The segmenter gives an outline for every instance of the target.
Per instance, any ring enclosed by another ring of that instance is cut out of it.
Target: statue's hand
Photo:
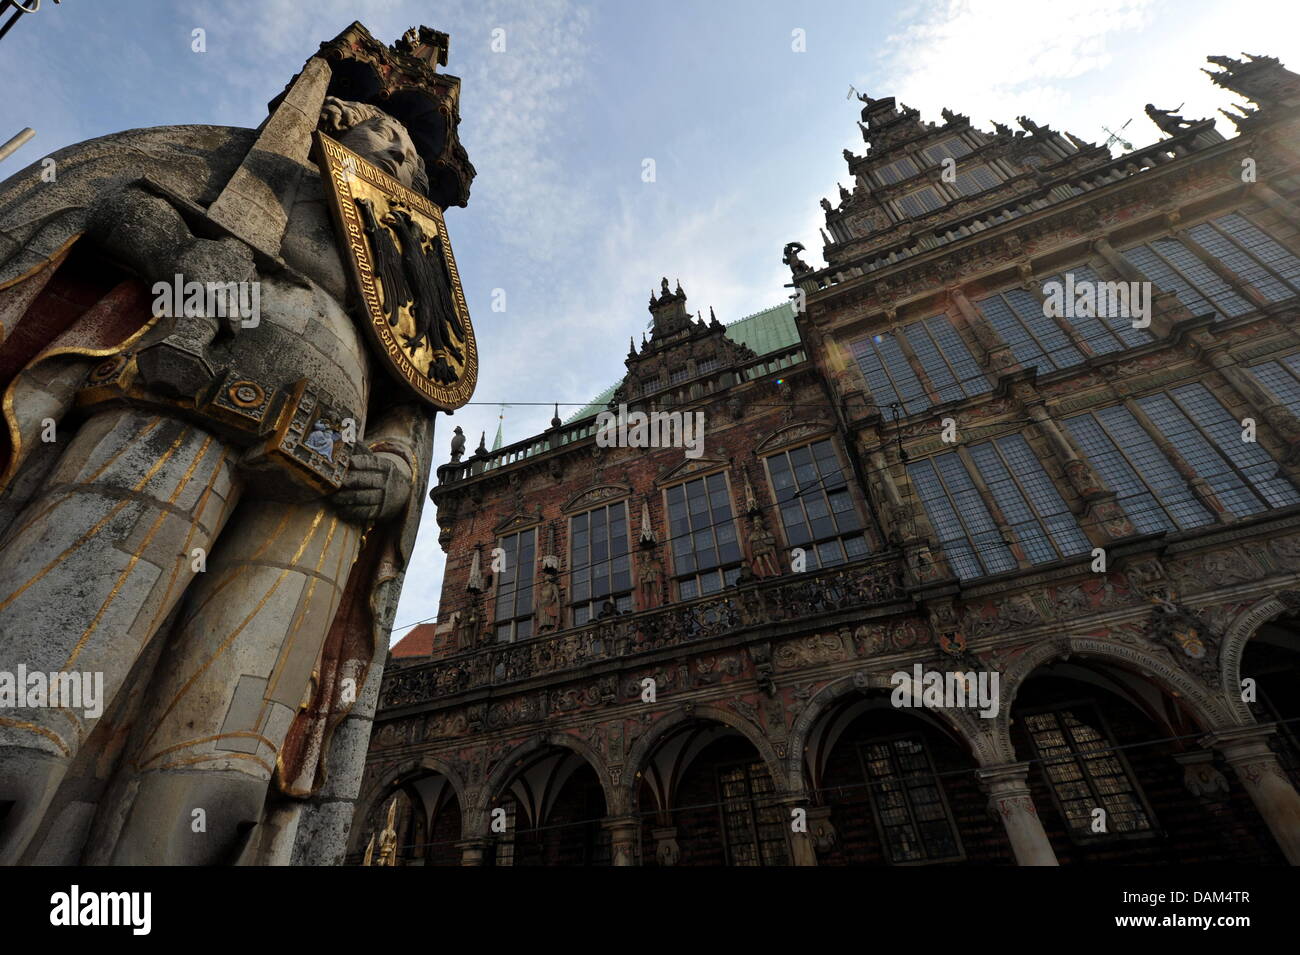
[[[259,280],[251,249],[239,240],[228,237],[214,240],[193,238],[184,244],[173,262],[175,273],[181,275],[184,282],[213,283],[252,283]],[[238,331],[242,320],[237,308],[225,308],[226,314],[219,319],[232,334]],[[209,318],[209,322],[219,320],[214,316]],[[173,277],[164,275],[164,281]]]
[[[332,501],[340,516],[354,524],[369,525],[387,520],[397,515],[409,500],[412,488],[412,480],[408,465],[399,456],[386,452],[358,452],[353,455],[342,486],[332,497]]]

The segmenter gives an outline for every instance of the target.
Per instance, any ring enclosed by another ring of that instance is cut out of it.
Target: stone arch
[[[682,707],[661,717],[633,745],[627,756],[626,768],[620,789],[621,806],[636,806],[636,790],[639,773],[658,744],[674,729],[689,722],[700,720],[719,722],[737,731],[754,746],[766,765],[777,790],[783,792],[788,789],[784,766],[775,748],[757,725],[733,712],[713,705],[696,705],[689,711]]]
[[[803,764],[808,736],[818,719],[840,700],[855,692],[872,689],[892,690],[894,685],[888,676],[882,673],[868,673],[858,672],[832,681],[816,692],[797,717],[792,728],[785,772],[793,794],[806,795]],[[989,733],[981,730],[979,723],[992,723],[961,711],[926,706],[926,710],[942,719],[965,743],[980,766],[994,764],[1002,761]]]
[[[516,763],[526,756],[551,747],[567,749],[582,757],[597,775],[605,800],[607,814],[614,814],[619,790],[613,786],[606,762],[597,751],[583,740],[561,731],[554,730],[539,733],[518,744],[499,760],[478,789],[470,797],[471,804],[464,809],[463,830],[467,837],[486,834],[492,798],[500,792],[517,768]]]
[[[1256,721],[1248,706],[1236,691],[1241,685],[1241,663],[1246,645],[1261,627],[1284,614],[1291,613],[1296,609],[1275,596],[1269,596],[1259,600],[1238,614],[1233,620],[1224,634],[1220,650],[1220,676],[1225,701],[1232,710],[1238,723],[1250,724]]]
[[[993,721],[993,742],[999,755],[999,761],[1010,762],[1016,759],[1010,736],[1010,712],[1019,689],[1032,672],[1045,663],[1072,655],[1103,659],[1129,670],[1137,670],[1161,690],[1184,701],[1200,728],[1207,731],[1240,723],[1233,710],[1220,693],[1212,692],[1175,663],[1140,648],[1091,637],[1062,637],[1035,644],[1015,659],[1002,673],[1002,699],[998,715]]]
[[[360,848],[354,844],[359,837],[358,823],[366,818],[372,809],[379,803],[385,802],[404,785],[414,779],[431,772],[440,774],[447,779],[462,809],[462,830],[463,824],[466,790],[463,778],[450,764],[435,756],[424,756],[404,761],[395,766],[383,768],[359,796],[355,803],[351,833],[349,837],[349,852]]]

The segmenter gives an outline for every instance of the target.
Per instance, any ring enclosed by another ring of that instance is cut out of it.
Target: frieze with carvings
[[[498,685],[550,673],[567,671],[631,653],[677,646],[738,632],[749,626],[804,619],[833,612],[885,605],[905,599],[899,565],[895,559],[879,559],[856,567],[783,578],[733,589],[713,598],[637,614],[612,617],[587,626],[508,645],[492,646],[397,671],[385,682],[382,702],[385,707],[403,706],[451,695],[485,685]]]

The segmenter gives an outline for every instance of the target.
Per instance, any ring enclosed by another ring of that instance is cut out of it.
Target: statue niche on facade
[[[58,182],[43,182],[37,163],[0,184],[0,382],[6,393],[0,453],[0,670],[102,674],[104,713],[36,706],[16,709],[0,722],[0,864],[30,861],[57,826],[51,817],[73,797],[99,803],[84,843],[68,861],[125,864],[341,862],[347,816],[316,813],[327,767],[336,793],[359,785],[360,766],[333,757],[364,750],[370,712],[357,709],[363,686],[378,677],[430,470],[433,416],[440,404],[421,394],[473,382],[469,341],[444,341],[423,382],[397,374],[363,308],[348,309],[358,252],[340,239],[331,192],[352,185],[374,202],[383,190],[424,222],[424,239],[447,205],[465,205],[473,169],[456,137],[458,80],[436,71],[446,60],[447,36],[422,27],[392,49],[355,23],[305,63],[258,129],[184,125],[130,130],[55,152]],[[388,261],[371,293],[383,295],[426,342],[456,334],[445,293],[402,305],[397,276],[411,274]],[[160,306],[155,284],[174,281],[258,290],[256,315]],[[333,141],[333,156],[352,158],[327,179],[316,167]],[[190,807],[205,808],[206,833],[192,832]],[[52,420],[58,438],[42,442],[41,428]]]

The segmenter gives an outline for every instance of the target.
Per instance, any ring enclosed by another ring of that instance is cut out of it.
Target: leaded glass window
[[[937,392],[940,403],[985,393],[990,390],[990,385],[963,341],[945,315],[935,315],[930,318],[907,325],[901,331]]]
[[[1197,383],[1174,388],[1168,392],[1143,397],[1137,402],[1163,436],[1211,487],[1220,501],[1237,516],[1242,517],[1268,509],[1300,503],[1300,493],[1279,471],[1277,463],[1257,441],[1243,441],[1241,425],[1203,385]]]
[[[1121,254],[1159,288],[1175,294],[1183,305],[1194,314],[1214,313],[1217,318],[1238,316],[1251,311],[1254,307],[1241,296],[1193,251],[1178,239],[1165,237],[1125,250]]]
[[[632,609],[627,507],[625,502],[617,502],[570,518],[570,576],[574,626],[581,626],[600,613],[606,600],[613,600],[620,613]]]
[[[862,525],[848,490],[845,471],[830,441],[824,440],[807,446],[777,453],[765,458],[788,546],[805,549],[807,570],[814,570],[854,560],[868,554],[868,546],[862,531]]]
[[[909,157],[903,157],[897,160],[882,165],[873,170],[873,174],[882,185],[889,185],[901,181],[917,174],[919,170],[914,161]]]
[[[940,141],[922,149],[920,153],[933,165],[939,165],[944,158],[958,158],[971,152],[971,147],[957,135]]]
[[[497,573],[495,608],[495,630],[497,642],[509,642],[529,638],[533,631],[533,592],[535,553],[535,528],[500,538],[498,546],[503,550],[503,568]]]
[[[923,386],[891,332],[883,332],[851,343],[850,348],[866,380],[867,386],[882,414],[887,414],[890,404],[899,403],[903,415],[918,413],[931,405]]]
[[[1072,835],[1089,838],[1099,835],[1093,831],[1094,810],[1100,808],[1106,812],[1106,830],[1109,834],[1132,833],[1153,829],[1153,824],[1136,782],[1092,707],[1075,706],[1022,715],[1022,719],[1047,781]]]
[[[955,178],[955,186],[962,195],[973,195],[995,187],[1001,183],[1002,179],[989,165],[981,164],[963,167],[959,163]]]
[[[887,740],[872,741],[862,745],[859,751],[883,845],[892,864],[950,861],[961,858],[962,852],[957,832],[942,789],[921,736],[914,735]]]
[[[907,193],[893,200],[896,209],[903,217],[917,217],[937,209],[945,205],[945,201],[934,187],[928,185]]]
[[[1300,352],[1277,360],[1268,361],[1252,366],[1250,370],[1268,390],[1272,392],[1293,414],[1300,415]]]
[[[1194,241],[1259,291],[1270,302],[1283,301],[1295,295],[1300,288],[1300,259],[1238,213],[1230,213],[1193,227],[1187,232]]]
[[[980,300],[976,304],[1003,339],[1010,346],[1017,361],[1026,368],[1035,366],[1045,373],[1081,363],[1085,358],[1054,318],[1048,315],[1043,301],[1035,294],[1025,289],[1013,288]]]
[[[788,821],[780,806],[774,804],[774,786],[769,772],[761,761],[718,768],[718,781],[724,837],[728,864],[738,866],[776,866],[789,864],[789,853],[785,833]]]
[[[1045,295],[1050,287],[1050,283],[1059,283],[1062,297],[1071,288],[1076,289],[1075,302],[1069,314],[1058,318],[1072,326],[1094,354],[1100,355],[1146,344],[1153,340],[1149,332],[1134,327],[1135,314],[1121,314],[1126,310],[1116,290],[1120,287],[1127,288],[1127,283],[1105,282],[1091,267],[1080,265],[1062,274],[1049,277],[1043,283]],[[1085,299],[1079,299],[1077,292],[1081,283],[1088,283],[1094,293],[1091,304]]]
[[[678,584],[679,598],[685,600],[717,592],[733,583],[739,574],[742,557],[725,477],[719,473],[668,488],[666,494],[672,544],[674,576]]]
[[[1031,563],[1045,563],[1089,551],[1091,546],[1064,501],[1022,436],[1011,435],[972,446],[967,450],[986,488],[1007,522],[1007,527]],[[1018,565],[985,501],[958,453],[950,452],[908,465],[908,471],[953,572],[964,579],[1014,570]]]
[[[1128,409],[1121,405],[1065,419],[1065,426],[1085,456],[1117,496],[1117,501],[1139,533],[1155,533],[1203,526],[1213,522],[1213,516],[1197,499],[1182,477]]]
[[[969,453],[996,504],[1031,563],[1043,563],[1090,551],[1090,543],[1023,436],[1016,434],[969,447]]]

